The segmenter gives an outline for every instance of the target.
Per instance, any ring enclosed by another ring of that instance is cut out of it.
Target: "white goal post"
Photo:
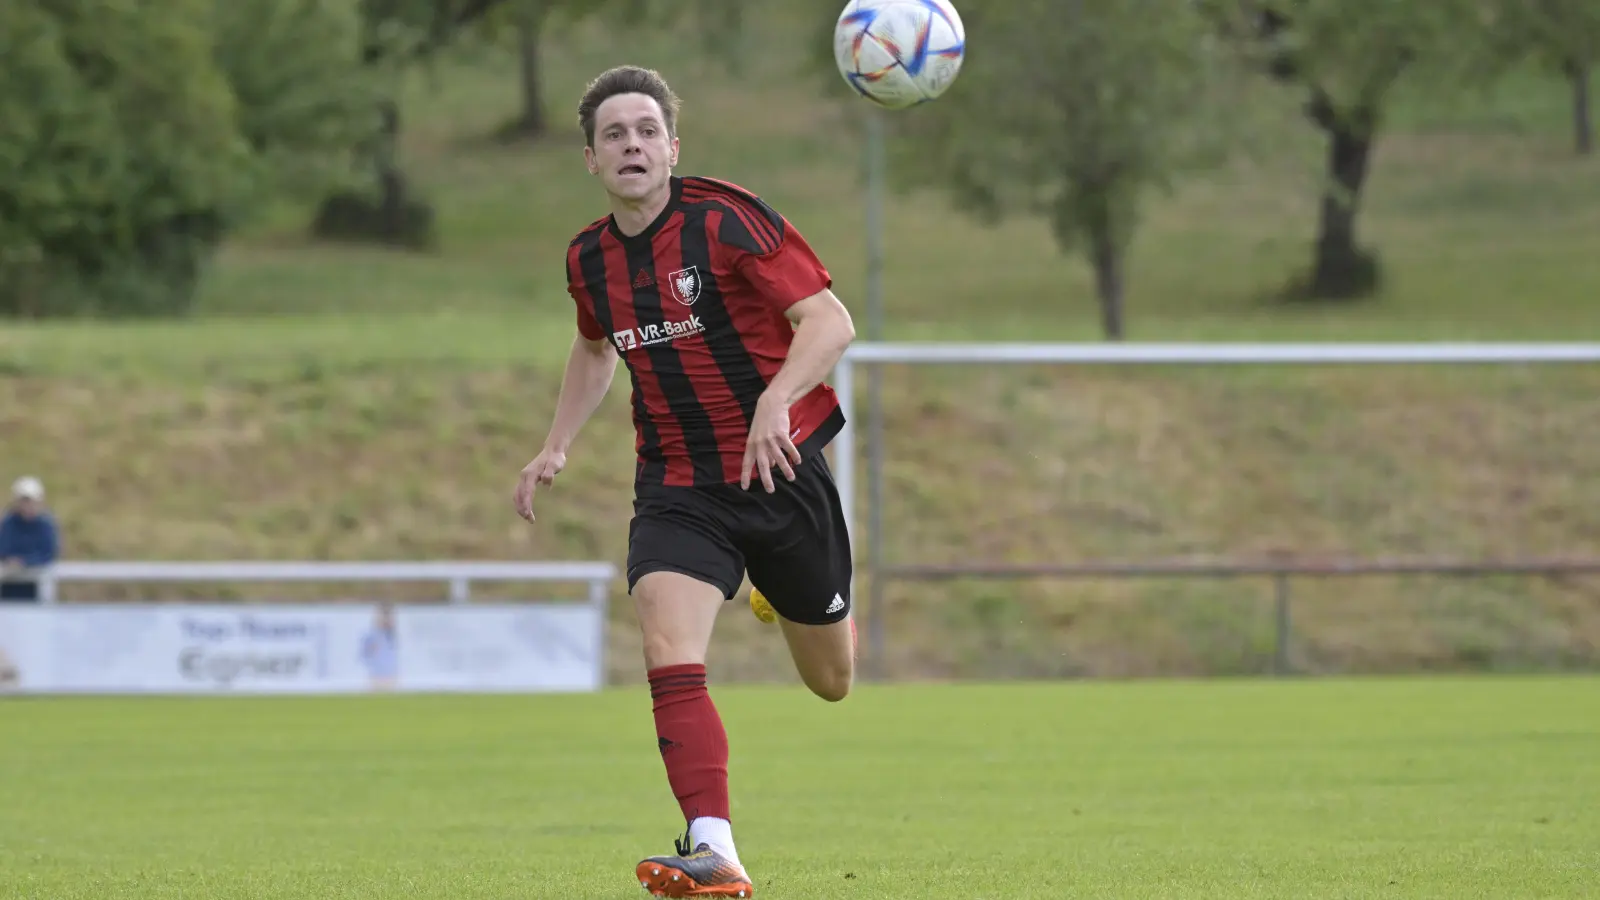
[[[1522,342],[1263,343],[963,343],[860,342],[851,346],[835,368],[832,382],[847,420],[835,444],[834,469],[852,544],[859,546],[862,533],[857,514],[859,427],[868,427],[866,484],[871,496],[869,558],[858,562],[855,570],[882,568],[881,529],[883,451],[881,397],[874,379],[870,394],[873,413],[858,420],[857,394],[859,367],[891,364],[996,365],[1019,364],[1098,365],[1236,365],[1519,364],[1600,364],[1600,343]],[[882,619],[869,602],[868,629],[875,656],[882,637]],[[883,579],[874,577],[874,599],[882,596],[877,586]]]
[[[833,381],[846,421],[838,439],[836,477],[852,539],[859,534],[855,512],[857,475],[857,425],[855,397],[857,366],[879,364],[960,364],[975,365],[1036,364],[1094,365],[1247,364],[1300,364],[1581,363],[1600,364],[1600,343],[1123,343],[862,343],[851,345],[835,368]]]

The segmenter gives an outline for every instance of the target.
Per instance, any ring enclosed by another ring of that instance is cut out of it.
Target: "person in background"
[[[44,487],[36,477],[24,476],[12,485],[12,504],[0,525],[0,601],[33,602],[39,600],[39,581],[45,569],[54,564],[59,556],[59,538],[56,522],[44,507]]]
[[[361,647],[361,658],[368,670],[371,688],[376,691],[391,691],[397,686],[398,664],[397,636],[393,608],[389,602],[383,602],[378,605],[371,629],[363,636]]]

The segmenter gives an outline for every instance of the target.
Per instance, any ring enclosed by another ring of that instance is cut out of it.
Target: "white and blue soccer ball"
[[[965,52],[964,26],[954,6],[947,0],[849,0],[838,18],[834,34],[834,48],[837,65],[846,82],[860,95],[887,109],[902,109],[936,99],[948,89],[960,71]]]

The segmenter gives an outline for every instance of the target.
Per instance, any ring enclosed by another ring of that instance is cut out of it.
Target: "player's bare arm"
[[[549,486],[564,467],[570,446],[609,390],[617,367],[616,349],[608,339],[589,340],[578,334],[574,340],[564,372],[553,420],[542,450],[522,471],[514,496],[514,504],[518,514],[528,521],[533,521],[532,496],[539,485]]]
[[[801,463],[801,457],[791,437],[789,408],[824,380],[856,336],[853,321],[847,309],[829,289],[823,290],[790,306],[786,313],[796,330],[785,362],[757,403],[741,469],[741,487],[749,489],[753,472],[770,494],[776,490],[771,470],[776,467],[792,482],[795,477],[793,466]]]

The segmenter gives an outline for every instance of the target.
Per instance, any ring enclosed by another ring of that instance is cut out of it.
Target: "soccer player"
[[[646,858],[635,867],[640,883],[655,896],[753,896],[753,886],[735,847],[729,818],[728,736],[707,690],[705,659],[717,614],[749,574],[753,609],[775,611],[798,673],[812,692],[829,701],[843,700],[853,684],[855,645],[850,593],[852,562],[842,505],[822,450],[843,424],[842,410],[824,378],[855,336],[851,316],[830,289],[830,274],[795,227],[759,197],[726,181],[672,174],[678,160],[678,98],[656,71],[619,66],[591,81],[578,106],[587,166],[606,191],[611,213],[580,231],[567,253],[567,287],[576,306],[576,332],[546,444],[522,472],[513,500],[518,513],[532,522],[532,494],[563,470],[572,442],[607,392],[620,355],[631,377],[637,460],[626,575],[640,625],[660,755],[688,829],[673,854]]]

